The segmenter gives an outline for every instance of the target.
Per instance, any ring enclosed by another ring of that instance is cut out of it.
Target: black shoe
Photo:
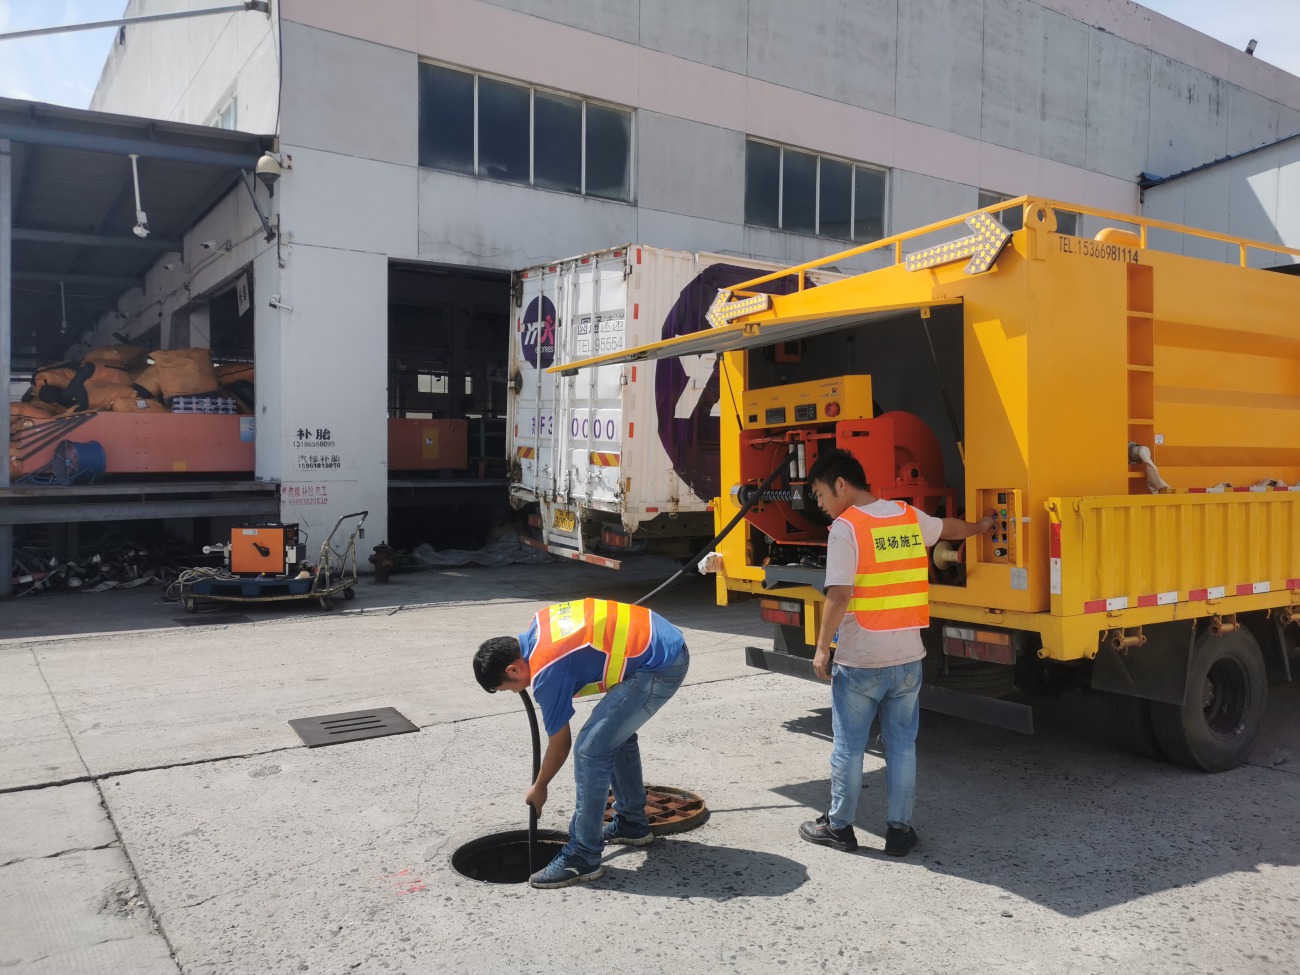
[[[918,838],[914,829],[909,826],[905,830],[891,826],[887,829],[885,850],[886,854],[893,856],[904,856],[917,845]]]
[[[858,844],[852,825],[837,830],[830,825],[828,814],[823,814],[815,821],[802,823],[799,831],[802,838],[813,843],[830,846],[846,852],[857,851]]]

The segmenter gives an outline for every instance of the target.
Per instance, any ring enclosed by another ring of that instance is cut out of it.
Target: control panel
[[[991,509],[994,513],[995,527],[992,531],[981,536],[979,551],[979,561],[1019,566],[1023,564],[1020,539],[1022,527],[1022,499],[1020,490],[1007,488],[981,489],[978,494],[980,503],[977,511],[968,513],[968,518],[985,517]]]
[[[825,424],[847,419],[870,419],[874,415],[870,375],[854,375],[774,387],[749,390],[745,393],[742,420],[742,429],[774,428],[813,424]]]

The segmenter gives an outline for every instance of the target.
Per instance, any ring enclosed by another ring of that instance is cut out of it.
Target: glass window
[[[479,141],[478,174],[489,178],[527,184],[530,180],[530,89],[498,80],[479,77]]]
[[[774,228],[780,228],[780,148],[766,143],[746,141],[745,203],[745,222],[750,225]]]
[[[631,113],[603,106],[586,104],[586,194],[613,200],[629,201],[631,197]]]
[[[580,100],[535,90],[534,95],[534,184],[539,187],[575,193],[581,192],[582,104]]]
[[[855,207],[853,240],[867,242],[881,239],[885,234],[886,171],[858,165],[855,169]]]
[[[418,393],[435,394],[445,394],[447,390],[447,374],[425,373],[417,373],[417,389]]]
[[[852,166],[845,162],[823,158],[820,161],[819,230],[821,235],[846,239],[852,239]]]
[[[1005,228],[1013,232],[1023,228],[1023,208],[1011,208],[999,212],[997,216]],[[978,207],[982,209],[1006,201],[1012,197],[980,189],[978,197]]]
[[[419,66],[419,166],[469,174],[473,173],[474,103],[474,75],[422,62]]]
[[[785,149],[783,153],[782,196],[782,228],[789,231],[808,234],[816,234],[816,195],[817,157],[811,154]]]
[[[419,162],[420,166],[626,202],[632,199],[632,112],[627,110],[591,104],[578,97],[543,91],[524,85],[423,62],[419,66]]]

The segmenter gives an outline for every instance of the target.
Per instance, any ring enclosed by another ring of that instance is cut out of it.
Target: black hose
[[[525,707],[530,727],[532,747],[532,781],[535,785],[540,771],[541,752],[539,730],[534,705],[527,691],[521,690],[520,695]],[[538,861],[537,844],[538,811],[530,802],[529,807],[528,845],[529,871],[531,877]]]
[[[792,448],[758,489],[752,492],[749,498],[726,526],[693,557],[674,574],[653,590],[633,603],[638,606],[643,605],[679,581],[691,567],[696,565],[720,542],[730,533],[749,511],[760,501],[764,499],[764,495],[780,475],[788,472],[788,465],[797,453],[797,448]]]

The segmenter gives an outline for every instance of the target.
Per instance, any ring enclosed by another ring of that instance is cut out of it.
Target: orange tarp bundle
[[[168,351],[158,350],[151,353],[161,387],[162,396],[167,399],[182,395],[199,395],[215,392],[220,385],[213,368],[210,349],[181,349]]]
[[[128,344],[120,344],[90,350],[83,359],[83,362],[92,362],[97,365],[111,366],[123,369],[128,369],[135,365],[147,353],[144,348]]]

